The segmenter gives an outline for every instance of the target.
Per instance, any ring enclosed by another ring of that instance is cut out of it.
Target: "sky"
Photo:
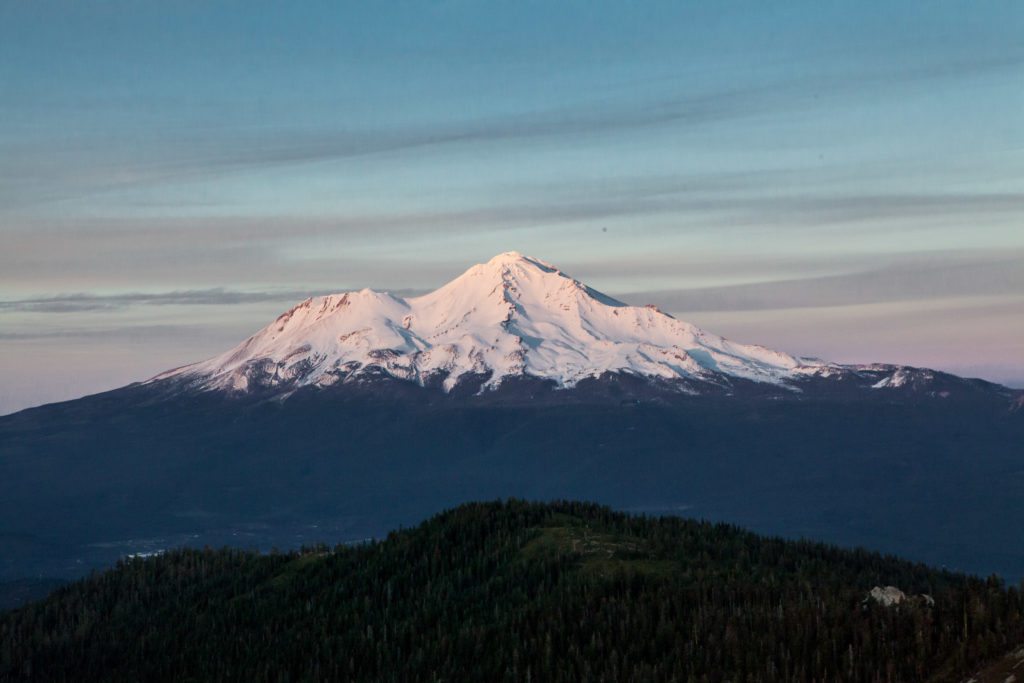
[[[370,287],[400,292],[428,291],[499,252],[515,250],[545,259],[590,285],[633,304],[651,303],[718,334],[840,362],[919,364],[1024,387],[1024,2],[604,2],[155,2],[0,0],[0,414],[115,387],[222,352],[309,294]]]

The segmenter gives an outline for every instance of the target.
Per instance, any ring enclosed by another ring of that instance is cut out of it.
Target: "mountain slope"
[[[988,400],[960,401],[869,393],[875,399],[796,395],[786,399],[648,394],[645,382],[585,381],[570,391],[508,385],[482,396],[446,394],[405,381],[380,379],[322,389],[300,388],[284,401],[212,391],[169,395],[146,384],[0,418],[0,581],[37,576],[74,577],[130,553],[149,552],[182,544],[292,547],[326,532],[343,539],[377,537],[394,527],[412,524],[445,507],[467,500],[513,495],[535,499],[588,498],[626,509],[673,511],[742,524],[759,531],[863,545],[946,566],[983,573],[999,572],[1013,582],[1024,575],[1024,549],[1012,541],[1024,524],[1024,417]]]
[[[1000,655],[1024,636],[1021,596],[1001,585],[869,553],[754,536],[735,528],[670,518],[637,518],[579,502],[541,505],[514,502],[465,505],[375,545],[310,548],[301,553],[258,556],[237,551],[177,551],[155,558],[125,561],[114,570],[63,589],[44,602],[0,617],[0,674],[27,680],[465,680],[626,681],[713,680],[806,681],[955,680],[985,659]],[[895,585],[911,596],[897,607],[885,607],[866,597],[874,586]]]

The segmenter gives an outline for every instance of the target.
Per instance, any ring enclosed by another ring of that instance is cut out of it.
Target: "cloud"
[[[0,301],[0,314],[7,312],[52,313],[58,314],[116,310],[136,306],[228,306],[271,302],[294,303],[311,296],[317,296],[334,292],[301,290],[252,291],[237,291],[220,288],[144,293],[130,293],[106,295],[87,293],[78,293],[47,297]],[[412,296],[419,294],[421,290],[400,289],[390,291],[397,296]],[[5,338],[4,334],[0,332],[0,338]]]
[[[111,190],[196,179],[267,167],[357,159],[369,156],[467,144],[538,141],[682,124],[681,132],[695,132],[704,125],[815,106],[822,95],[841,96],[871,88],[897,92],[908,84],[961,78],[1018,68],[1024,61],[1024,53],[924,64],[872,71],[785,78],[704,92],[681,88],[674,78],[660,79],[669,95],[651,96],[630,88],[609,88],[619,94],[542,109],[461,120],[444,120],[385,128],[301,128],[287,125],[198,127],[183,131],[179,128],[88,135],[60,141],[6,142],[1,149],[6,162],[0,165],[0,201],[9,209]]]
[[[254,292],[233,291],[221,288],[150,293],[131,293],[108,295],[85,293],[67,294],[53,297],[31,298],[7,301],[0,301],[0,312],[9,311],[41,313],[67,313],[91,311],[105,311],[139,305],[174,305],[189,306],[230,305],[278,301],[297,301],[309,296],[308,292],[294,291]]]
[[[998,296],[1024,292],[1024,252],[968,257],[946,253],[906,255],[887,265],[848,274],[768,281],[747,284],[690,289],[638,292],[625,295],[628,300],[643,303],[653,303],[669,311],[686,312],[715,311],[749,311],[860,305],[870,303],[909,301],[962,297]]]
[[[832,253],[820,239],[805,240],[812,230],[818,239],[832,232],[847,240],[840,252],[850,254],[853,239],[879,252],[895,233],[910,247],[909,231],[916,230],[938,248],[966,246],[976,234],[982,243],[1004,243],[1024,215],[1024,192],[857,193],[832,187],[833,178],[820,178],[821,186],[792,184],[792,172],[780,170],[730,174],[669,175],[593,183],[567,182],[554,188],[514,192],[500,204],[414,211],[383,208],[377,212],[301,215],[128,218],[85,216],[62,219],[37,217],[8,222],[0,233],[0,282],[23,292],[53,293],[104,288],[157,290],[185,288],[284,289],[294,293],[368,287],[420,287],[437,285],[461,271],[463,258],[485,258],[491,254],[472,251],[481,247],[499,251],[529,243],[553,249],[535,254],[581,275],[607,275],[617,268],[619,276],[688,273],[685,284],[695,284],[694,273],[713,271],[734,282],[758,278],[836,274],[850,269],[836,267]],[[576,252],[557,246],[583,229],[611,226],[598,248],[617,253],[612,263],[572,263]],[[21,303],[22,309],[104,307],[111,302],[86,300]],[[690,236],[719,241],[715,254],[694,254]],[[789,267],[793,252],[817,260],[817,264]],[[733,298],[754,294],[732,291]],[[862,258],[858,270],[871,268]]]
[[[300,245],[306,240],[324,241],[344,240],[346,244],[379,244],[383,235],[435,240],[438,235],[446,236],[651,216],[678,216],[687,220],[672,225],[675,231],[761,227],[769,226],[799,228],[885,221],[887,230],[893,223],[912,224],[970,220],[974,224],[1018,218],[1024,211],[1024,192],[853,193],[804,186],[786,187],[788,175],[784,172],[776,179],[769,173],[691,179],[686,177],[638,180],[617,185],[602,184],[572,193],[519,197],[518,201],[440,210],[394,211],[308,216],[296,215],[129,218],[123,217],[56,219],[26,218],[5,227],[0,265],[6,274],[31,273],[44,264],[65,263],[71,268],[94,262],[107,266],[106,259],[144,270],[173,266],[211,271],[273,264],[282,245]],[[345,258],[340,264],[355,264],[357,259]]]
[[[790,256],[768,261],[761,257],[720,257],[713,261],[691,256],[581,262],[565,269],[592,282],[592,278],[626,278],[644,268],[644,275],[668,275],[677,274],[739,277],[748,273],[771,273],[771,279],[743,284],[696,288],[628,292],[618,297],[638,304],[653,303],[672,312],[770,310],[979,296],[995,296],[1024,291],[1024,252],[980,250],[976,252],[924,252],[897,254],[854,254],[828,257]],[[337,290],[281,289],[257,291],[220,288],[103,294],[86,292],[0,301],[0,313],[40,313],[65,314],[113,311],[132,307],[173,306],[196,307],[280,303],[287,306],[311,296],[332,293]],[[429,289],[389,288],[397,296],[417,296]],[[803,277],[778,278],[781,273],[812,273]],[[851,271],[820,276],[819,271]],[[458,268],[446,273],[445,278],[456,276]]]
[[[95,343],[104,343],[112,341],[166,339],[191,339],[200,331],[206,331],[202,326],[182,324],[169,324],[165,325],[128,325],[86,329],[80,328],[54,329],[38,329],[14,331],[0,331],[0,340],[11,343],[30,341],[55,340],[61,341],[72,340],[85,340]]]

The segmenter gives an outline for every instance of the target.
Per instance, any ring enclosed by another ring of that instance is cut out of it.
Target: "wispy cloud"
[[[139,305],[152,306],[180,305],[186,306],[230,305],[265,302],[300,300],[311,294],[300,291],[251,292],[233,291],[221,288],[210,289],[148,293],[132,293],[105,295],[86,293],[78,293],[47,297],[0,301],[0,312],[9,311],[43,313],[67,313],[91,311],[105,311]]]
[[[963,78],[1017,68],[1024,64],[1024,52],[1000,56],[896,67],[887,70],[784,78],[710,91],[695,91],[690,87],[667,96],[650,96],[625,87],[617,94],[539,110],[382,128],[301,128],[288,125],[178,128],[112,135],[78,136],[70,140],[6,142],[0,149],[6,161],[0,165],[0,199],[8,209],[114,189],[183,181],[267,167],[353,159],[376,155],[456,145],[571,138],[674,124],[680,133],[695,134],[705,125],[813,106],[824,96],[840,97],[869,88],[893,93],[910,84]],[[672,79],[664,79],[666,90],[673,87]]]
[[[419,287],[438,283],[458,271],[460,254],[454,253],[447,262],[423,260],[415,246],[470,236],[507,249],[522,237],[512,231],[540,228],[600,226],[610,220],[627,231],[607,233],[605,243],[627,248],[642,235],[664,234],[662,253],[684,243],[688,234],[707,236],[713,230],[723,239],[771,230],[782,242],[798,240],[802,232],[857,227],[857,234],[888,233],[897,228],[929,230],[934,245],[936,228],[942,226],[1009,231],[1024,215],[1024,193],[857,194],[823,190],[810,194],[778,194],[786,176],[774,183],[769,175],[755,174],[748,178],[718,179],[719,188],[680,179],[598,185],[591,190],[525,198],[492,206],[417,212],[398,211],[330,216],[221,216],[205,218],[173,217],[146,219],[84,217],[60,221],[39,218],[11,223],[0,236],[0,281],[23,290],[47,292],[85,282],[92,287],[172,287],[178,283],[254,288],[283,287]],[[102,306],[104,301],[40,302],[39,306],[49,305]],[[384,237],[395,241],[390,252],[378,246]],[[828,260],[828,250],[819,250],[818,258]],[[635,272],[644,272],[644,265],[635,262]],[[756,241],[749,248],[765,247]]]
[[[774,278],[737,285],[621,293],[617,295],[633,303],[653,303],[672,311],[733,311],[859,305],[871,303],[998,295],[1024,291],[1024,251],[980,251],[975,253],[953,252],[924,252],[897,254],[849,254],[822,259],[812,256],[782,258],[767,265],[776,271]],[[332,293],[336,290],[280,289],[260,291],[217,288],[107,294],[83,292],[44,297],[0,300],[0,313],[43,313],[62,314],[112,311],[131,307],[164,306],[234,306],[265,303],[291,304],[310,296]],[[640,262],[613,260],[582,262],[566,268],[574,274],[600,278],[619,278],[636,274],[642,266],[649,273],[668,275],[682,271],[711,275],[764,272],[764,265],[756,257],[687,262],[686,258],[651,258]],[[429,290],[397,288],[388,290],[399,296],[416,296]],[[777,274],[807,272],[809,276],[781,278]],[[821,269],[855,272],[820,275]],[[446,277],[458,274],[453,269]]]
[[[969,257],[953,254],[907,255],[893,263],[848,274],[765,281],[747,284],[691,289],[638,292],[625,295],[629,301],[654,303],[670,311],[687,312],[718,311],[751,311],[864,305],[874,303],[1007,295],[1011,293],[1024,293],[1024,253],[1012,253]]]
[[[272,302],[295,303],[308,297],[332,293],[327,291],[291,290],[259,291],[235,291],[222,288],[196,290],[140,293],[109,294],[77,293],[47,297],[0,301],[0,314],[7,312],[52,313],[58,314],[92,312],[97,311],[106,312],[136,306],[229,306]],[[391,290],[396,296],[413,296],[422,292],[417,290]]]
[[[54,340],[60,341],[83,340],[92,343],[101,343],[109,341],[168,339],[189,339],[195,336],[198,331],[204,331],[200,326],[186,324],[146,325],[107,326],[100,328],[69,328],[63,329],[51,328],[43,329],[37,328],[12,331],[0,331],[0,340],[11,342]]]

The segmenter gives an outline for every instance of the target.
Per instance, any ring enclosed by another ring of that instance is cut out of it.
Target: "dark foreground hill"
[[[994,579],[980,580],[868,552],[762,537],[732,527],[678,519],[634,517],[582,503],[534,504],[512,502],[466,505],[376,543],[263,555],[234,550],[177,550],[154,558],[123,560],[115,569],[60,589],[49,598],[0,617],[0,680],[152,680],[583,681],[953,681],[1013,648],[1024,636],[1021,594]],[[909,597],[888,608],[865,597],[874,586],[899,586]]]

